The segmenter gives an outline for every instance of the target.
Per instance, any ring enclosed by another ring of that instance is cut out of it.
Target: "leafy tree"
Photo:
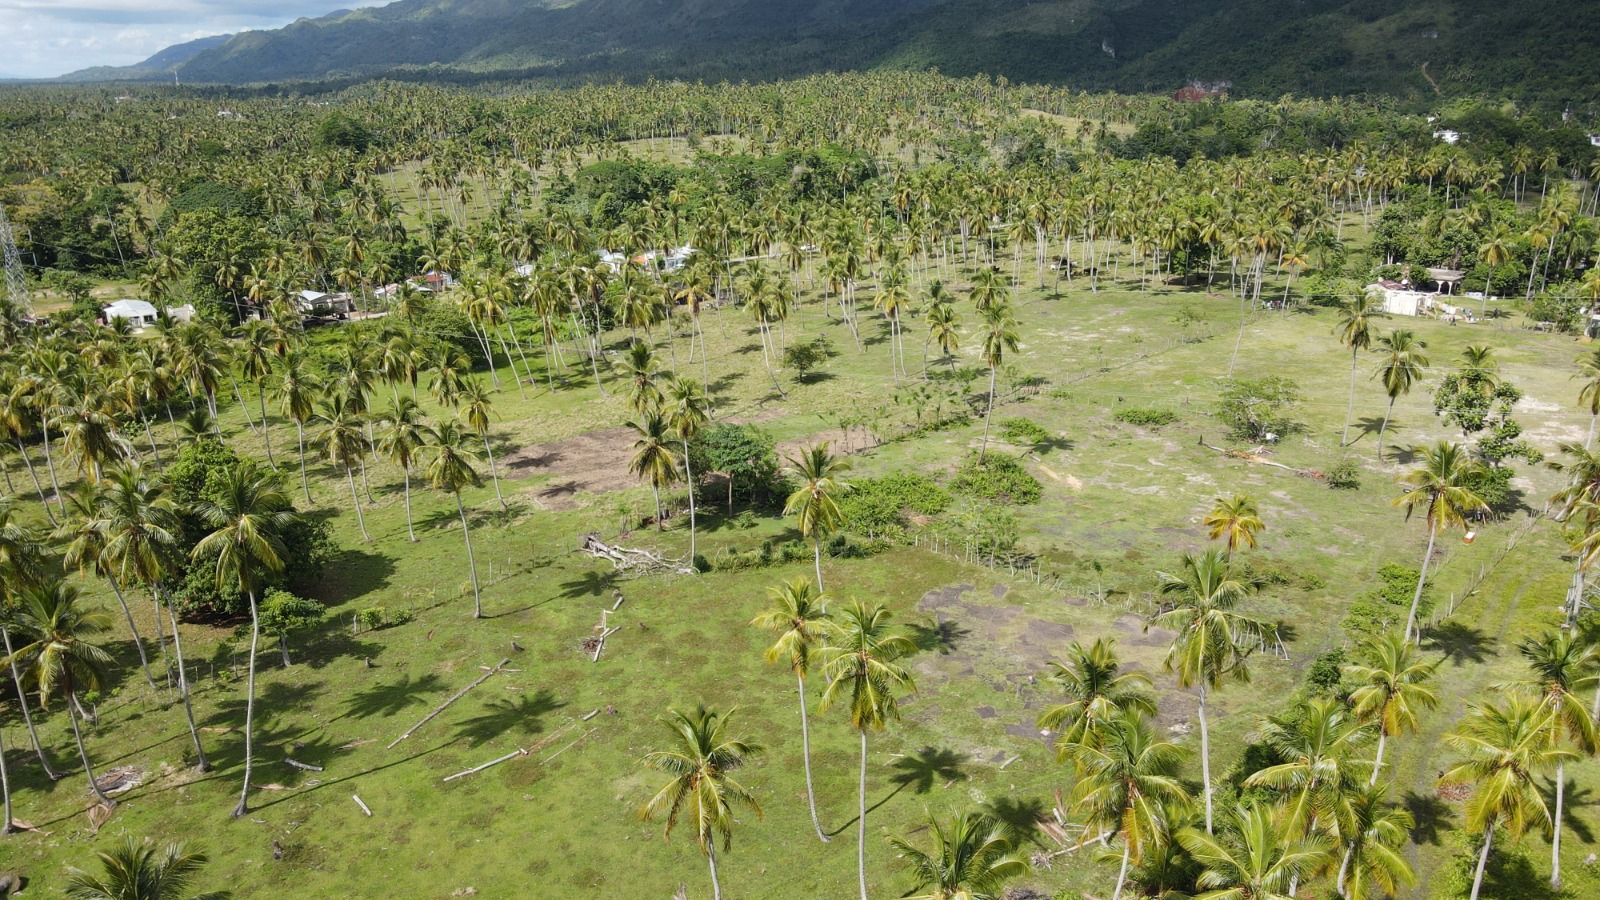
[[[761,745],[728,735],[727,726],[734,709],[724,714],[701,705],[688,714],[671,708],[662,721],[674,734],[676,744],[672,749],[650,752],[641,761],[646,767],[670,775],[672,779],[639,810],[641,820],[665,819],[664,835],[669,836],[681,816],[686,814],[695,831],[695,842],[707,857],[715,899],[721,897],[716,865],[716,839],[720,835],[724,852],[730,849],[734,805],[741,805],[761,815],[760,807],[752,795],[732,776],[752,756],[762,753]]]
[[[1299,399],[1299,391],[1294,382],[1279,376],[1269,376],[1257,379],[1230,379],[1224,382],[1217,408],[1217,416],[1235,438],[1253,442],[1264,442],[1280,438],[1299,427],[1289,418]]]
[[[264,632],[277,638],[285,669],[291,666],[287,637],[293,632],[309,630],[323,623],[327,616],[327,610],[319,601],[299,597],[284,590],[272,588],[265,591],[260,610],[261,627]]]
[[[799,700],[804,770],[806,779],[808,804],[816,833],[823,843],[831,841],[822,829],[817,815],[811,770],[805,684],[809,672],[812,653],[821,643],[830,620],[826,607],[828,598],[813,588],[807,579],[795,578],[770,588],[768,592],[771,605],[751,622],[752,626],[769,631],[777,638],[764,654],[768,664],[786,662],[796,677]]]
[[[931,853],[902,837],[891,837],[890,842],[905,860],[917,882],[909,900],[1001,900],[1000,888],[1007,881],[1026,873],[1029,865],[1017,854],[1006,825],[982,814],[961,813],[947,817],[929,816],[927,829],[934,846]]]
[[[232,895],[225,891],[190,893],[190,886],[210,859],[203,853],[187,850],[182,844],[169,844],[159,850],[150,844],[142,844],[130,836],[110,851],[97,852],[103,873],[100,877],[76,868],[70,868],[66,896],[75,900],[226,900]]]
[[[1340,810],[1339,844],[1344,848],[1336,886],[1343,900],[1381,900],[1396,895],[1401,888],[1415,885],[1417,878],[1405,854],[1414,823],[1412,815],[1405,810],[1395,808],[1387,802],[1387,786],[1369,785],[1363,789],[1349,794],[1342,800]]]
[[[754,425],[743,424],[717,423],[699,433],[690,444],[694,470],[703,474],[716,473],[723,475],[727,481],[727,506],[731,514],[735,496],[748,497],[769,494],[778,488],[780,466],[771,436]]]
[[[1220,833],[1215,835],[1190,828],[1179,832],[1178,841],[1204,868],[1198,879],[1198,886],[1208,891],[1200,896],[1219,900],[1238,897],[1253,900],[1292,900],[1291,884],[1326,863],[1329,849],[1328,842],[1319,837],[1301,841],[1280,829],[1273,811],[1263,805],[1242,804],[1232,810]]]

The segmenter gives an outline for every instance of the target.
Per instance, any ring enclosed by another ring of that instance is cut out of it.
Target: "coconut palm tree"
[[[820,541],[843,526],[843,514],[838,505],[838,497],[852,488],[843,476],[852,467],[849,459],[831,454],[827,441],[804,448],[797,455],[786,457],[787,472],[799,481],[800,486],[787,498],[783,514],[795,516],[797,529],[813,543],[815,572],[819,591],[825,591],[820,564]]]
[[[193,509],[205,526],[214,529],[197,543],[190,555],[196,561],[209,561],[214,567],[217,589],[232,585],[247,597],[251,621],[251,638],[247,669],[244,772],[240,799],[232,814],[236,819],[247,813],[253,762],[253,724],[255,676],[260,632],[260,621],[257,597],[267,577],[283,571],[287,552],[281,534],[299,519],[272,474],[246,464],[221,473],[216,492],[197,501]]]
[[[1204,868],[1197,881],[1199,887],[1208,891],[1200,896],[1212,900],[1291,900],[1290,885],[1300,877],[1326,864],[1329,851],[1329,843],[1321,837],[1300,840],[1280,829],[1274,812],[1263,804],[1241,804],[1232,810],[1219,833],[1213,834],[1192,828],[1181,830],[1177,840]]]
[[[696,482],[692,471],[690,443],[709,421],[709,404],[700,386],[685,377],[673,377],[668,384],[664,413],[668,426],[681,443],[685,482],[687,488],[690,522],[690,561],[694,561],[697,554]]]
[[[1063,755],[1072,762],[1079,777],[1072,792],[1074,813],[1083,816],[1088,833],[1114,832],[1123,844],[1122,862],[1112,900],[1120,900],[1131,866],[1140,864],[1149,850],[1169,841],[1177,824],[1170,815],[1193,801],[1177,776],[1185,751],[1177,745],[1157,739],[1142,710],[1124,708],[1103,725],[1098,743],[1081,742],[1062,745]]]
[[[418,540],[414,531],[411,500],[411,471],[427,439],[426,428],[420,406],[413,398],[396,395],[394,408],[380,416],[377,450],[402,469],[404,481],[404,503],[409,541],[414,543]]]
[[[82,691],[99,691],[113,657],[95,640],[110,629],[110,617],[98,608],[89,608],[80,602],[78,589],[61,581],[52,581],[27,586],[17,595],[18,604],[12,618],[23,643],[11,657],[21,662],[31,684],[35,687],[41,707],[48,707],[50,699],[58,693],[64,698],[78,751],[92,792],[107,806],[116,805],[98,785],[83,739],[79,720]]]
[[[1578,691],[1592,689],[1600,679],[1596,671],[1600,664],[1600,654],[1585,637],[1571,632],[1552,632],[1522,640],[1517,647],[1531,669],[1530,679],[1496,687],[1509,690],[1526,689],[1537,693],[1547,718],[1545,726],[1552,746],[1571,746],[1584,756],[1594,756],[1600,739],[1595,721]],[[1565,758],[1557,758],[1555,779],[1555,808],[1552,819],[1552,887],[1559,888],[1561,880],[1560,856],[1565,794]]]
[[[912,893],[902,896],[911,900],[999,900],[1003,883],[1029,872],[1028,863],[1017,853],[1008,826],[988,816],[967,812],[944,817],[929,815],[927,828],[934,844],[930,853],[903,837],[891,837],[890,842],[899,852],[917,882]]]
[[[1088,648],[1076,640],[1067,647],[1064,661],[1050,663],[1052,671],[1044,678],[1061,688],[1067,701],[1046,709],[1038,718],[1038,727],[1058,732],[1057,748],[1063,759],[1072,745],[1083,744],[1095,749],[1101,745],[1104,729],[1126,712],[1152,716],[1158,712],[1150,679],[1141,672],[1122,672],[1115,646],[1115,639],[1097,638]]]
[[[1486,502],[1474,492],[1471,486],[1482,468],[1461,445],[1441,440],[1434,446],[1421,449],[1421,464],[1396,480],[1409,490],[1393,503],[1406,508],[1408,520],[1416,509],[1423,507],[1428,528],[1428,541],[1404,634],[1408,640],[1413,638],[1417,612],[1437,537],[1443,531],[1453,527],[1465,527],[1465,518],[1468,514],[1488,509]]]
[[[47,777],[54,781],[61,777],[51,766],[41,744],[30,711],[17,659],[13,651],[8,613],[15,607],[21,590],[27,586],[38,583],[46,574],[45,550],[41,537],[35,529],[17,521],[15,503],[9,498],[0,498],[0,646],[5,650],[8,669],[32,747]]]
[[[1351,352],[1350,386],[1346,420],[1340,446],[1345,446],[1349,443],[1348,434],[1353,411],[1353,406],[1358,354],[1371,346],[1373,337],[1372,331],[1375,319],[1388,317],[1383,310],[1381,299],[1372,294],[1365,294],[1341,304],[1338,321],[1335,327],[1335,333],[1342,345],[1348,347]]]
[[[981,358],[989,370],[989,385],[983,441],[980,450],[980,463],[985,459],[996,392],[997,370],[1003,364],[1005,352],[1018,350],[1020,346],[1017,324],[1008,304],[1001,302],[983,309],[983,318]]]
[[[424,432],[428,457],[424,475],[433,489],[452,494],[457,503],[468,558],[470,579],[474,597],[473,619],[482,618],[481,599],[470,535],[470,530],[461,495],[462,488],[481,486],[481,478],[471,464],[477,459],[478,451],[470,431],[458,421],[441,422],[437,429],[429,429]]]
[[[1530,825],[1550,823],[1550,813],[1536,787],[1535,776],[1562,761],[1577,758],[1577,753],[1550,743],[1549,713],[1541,701],[1512,694],[1499,702],[1474,706],[1453,731],[1443,736],[1444,744],[1465,758],[1444,772],[1438,781],[1442,784],[1472,784],[1475,789],[1465,808],[1467,829],[1483,832],[1483,842],[1473,880],[1471,900],[1477,900],[1496,827],[1504,826],[1513,837],[1522,835]]]
[[[66,896],[75,900],[226,900],[232,895],[226,891],[190,893],[192,883],[209,860],[204,853],[188,851],[182,844],[169,844],[159,850],[149,843],[140,843],[130,836],[110,851],[96,852],[104,874],[98,877],[74,867],[69,868]]]
[[[1241,545],[1254,549],[1257,545],[1256,535],[1265,528],[1253,499],[1246,495],[1236,494],[1229,498],[1217,497],[1213,507],[1201,522],[1208,530],[1208,538],[1225,540],[1227,556],[1231,556]]]
[[[106,579],[123,612],[141,662],[141,670],[151,691],[157,690],[150,672],[146,651],[119,582],[103,553],[107,540],[107,523],[101,514],[99,489],[96,483],[85,483],[69,494],[72,510],[54,536],[68,541],[63,557],[63,566],[69,571],[75,570],[81,574],[93,574]]]
[[[355,468],[371,450],[364,428],[368,417],[349,406],[335,391],[331,397],[323,402],[315,419],[324,426],[316,441],[324,459],[334,462],[345,471],[360,530],[364,540],[371,542],[372,538],[366,528],[354,477]]]
[[[637,421],[632,421],[627,424],[638,435],[633,447],[635,452],[629,463],[629,472],[648,482],[652,488],[655,504],[655,517],[658,530],[664,529],[664,513],[661,501],[661,489],[671,484],[677,478],[677,460],[672,445],[672,436],[665,416],[657,409],[643,414]]]
[[[810,668],[811,654],[821,643],[830,620],[826,609],[828,598],[801,576],[771,587],[768,592],[771,605],[751,622],[752,626],[772,632],[776,640],[764,653],[767,663],[786,662],[796,676],[802,736],[803,762],[806,780],[809,811],[819,839],[825,843],[831,840],[822,829],[817,815],[810,761],[805,685]]]
[[[1591,413],[1591,422],[1585,444],[1585,449],[1592,447],[1597,425],[1600,421],[1600,347],[1586,355],[1578,358],[1576,365],[1578,371],[1571,377],[1583,380],[1578,399],[1582,408]]]
[[[960,342],[959,328],[960,319],[952,303],[947,300],[941,302],[933,302],[926,314],[929,331],[928,342],[937,345],[953,372],[955,364],[955,354],[959,348]],[[935,296],[930,285],[930,297]]]
[[[1350,693],[1349,702],[1354,714],[1377,727],[1377,748],[1368,785],[1375,785],[1382,769],[1386,739],[1419,728],[1418,712],[1436,707],[1438,698],[1428,683],[1434,676],[1439,661],[1422,661],[1415,646],[1401,633],[1391,631],[1363,642],[1356,650],[1357,661],[1346,667],[1345,676],[1360,685]]]
[[[1400,888],[1414,886],[1417,878],[1405,854],[1414,823],[1411,813],[1387,803],[1387,786],[1369,785],[1344,796],[1339,809],[1339,841],[1342,860],[1336,885],[1340,896],[1346,900],[1382,900],[1396,895]]]
[[[1376,343],[1377,349],[1384,357],[1372,376],[1380,380],[1389,399],[1384,419],[1378,437],[1377,457],[1382,458],[1383,439],[1397,398],[1408,394],[1412,387],[1425,377],[1429,361],[1425,354],[1426,342],[1417,339],[1412,331],[1405,329],[1395,329],[1388,335],[1379,338]]]
[[[282,412],[294,422],[296,427],[302,485],[307,504],[312,503],[306,471],[305,440],[305,425],[314,417],[316,398],[323,393],[323,384],[310,369],[304,357],[298,353],[288,353],[281,361],[281,368],[274,385],[274,391]]]
[[[1235,577],[1225,556],[1213,548],[1198,556],[1186,553],[1182,558],[1179,574],[1159,573],[1162,594],[1171,598],[1172,607],[1155,615],[1146,625],[1166,628],[1177,632],[1164,662],[1166,670],[1176,675],[1179,688],[1199,687],[1198,717],[1201,736],[1201,756],[1205,798],[1207,834],[1213,832],[1212,787],[1209,756],[1209,732],[1205,709],[1210,690],[1219,689],[1226,680],[1248,681],[1247,656],[1252,649],[1274,633],[1272,626],[1236,612],[1237,605],[1253,586]]]
[[[724,852],[731,849],[734,805],[742,806],[762,816],[758,801],[732,776],[749,758],[764,751],[760,744],[728,735],[728,721],[736,709],[724,714],[700,704],[689,714],[672,708],[661,721],[674,733],[675,745],[671,749],[651,752],[640,760],[645,767],[671,775],[671,780],[638,810],[643,821],[665,818],[664,835],[669,836],[681,816],[685,816],[694,828],[696,844],[707,858],[712,880],[714,900],[721,900],[716,864],[716,841],[720,835]]]
[[[664,373],[650,345],[635,337],[630,343],[621,367],[629,388],[629,402],[636,412],[641,414],[661,408],[664,398],[659,381],[671,377],[671,373]]]
[[[911,673],[895,661],[916,650],[915,642],[890,626],[892,614],[881,605],[854,601],[830,626],[831,641],[821,649],[823,674],[827,682],[818,710],[824,712],[840,701],[848,702],[851,726],[859,732],[861,759],[858,822],[858,872],[861,899],[867,899],[865,854],[866,838],[866,786],[868,731],[883,731],[888,722],[899,719],[896,690],[916,691]]]
[[[489,436],[492,410],[489,389],[476,379],[464,379],[455,397],[456,411],[462,423],[481,439],[495,489],[497,500],[503,511],[508,508],[501,489]]]

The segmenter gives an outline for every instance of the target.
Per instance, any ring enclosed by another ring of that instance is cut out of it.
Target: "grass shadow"
[[[570,599],[588,596],[597,597],[608,596],[615,591],[621,580],[621,573],[614,569],[603,571],[592,571],[586,572],[576,578],[561,584],[562,591],[561,596]]]
[[[910,787],[916,795],[928,793],[937,780],[951,781],[967,777],[963,766],[969,762],[968,756],[947,748],[935,748],[930,746],[897,758],[891,766],[897,771],[889,778],[896,788],[868,807],[867,812],[872,813]],[[858,819],[857,815],[827,834],[835,836],[854,826]]]
[[[919,650],[926,652],[935,651],[941,655],[948,655],[956,650],[960,642],[971,635],[972,631],[953,620],[942,620],[930,625],[910,625],[909,629],[911,638]]]
[[[343,605],[388,587],[396,568],[393,559],[380,553],[351,548],[326,567],[323,577],[318,579],[315,589],[307,591],[306,596],[331,605],[338,604]]]
[[[319,784],[290,792],[284,792],[285,796],[251,807],[255,809],[265,809],[304,795],[405,764],[416,760],[450,746],[453,741],[445,741],[427,749],[419,751],[403,758],[340,777],[322,780]]]
[[[1422,638],[1423,649],[1441,651],[1458,669],[1467,663],[1479,664],[1499,654],[1491,647],[1491,639],[1482,630],[1459,621],[1451,620],[1429,629]]]
[[[1453,832],[1457,826],[1454,812],[1450,806],[1433,794],[1421,794],[1408,789],[1401,798],[1400,803],[1412,817],[1411,839],[1413,843],[1439,845],[1441,832]]]
[[[347,717],[362,719],[378,717],[385,718],[396,716],[420,701],[438,696],[447,687],[437,674],[429,673],[415,678],[408,674],[403,675],[399,680],[391,683],[372,686],[357,692],[346,701],[346,711],[332,721]]]
[[[457,725],[455,736],[467,738],[474,747],[508,733],[530,736],[544,732],[542,717],[567,705],[558,701],[550,691],[543,689],[535,693],[493,700],[485,704],[484,712]]]
[[[991,801],[982,810],[1005,826],[1014,845],[1020,846],[1024,841],[1045,847],[1038,824],[1049,818],[1050,804],[1039,798],[1002,797]]]

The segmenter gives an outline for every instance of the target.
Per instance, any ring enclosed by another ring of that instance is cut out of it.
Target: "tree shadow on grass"
[[[292,634],[290,640],[290,654],[295,668],[302,666],[312,669],[319,669],[342,658],[371,659],[379,656],[385,651],[385,645],[375,642],[362,640],[350,634],[347,629],[340,627],[327,629],[314,641],[308,641],[303,648],[296,648]],[[271,649],[277,651],[275,640]]]
[[[1421,794],[1413,790],[1407,790],[1401,798],[1400,803],[1413,818],[1411,837],[1413,843],[1439,845],[1441,832],[1450,832],[1456,828],[1454,812],[1450,806],[1433,794]]]
[[[477,746],[508,733],[527,737],[544,732],[542,717],[567,705],[558,701],[549,690],[541,690],[532,694],[523,694],[513,698],[503,698],[487,702],[482,713],[457,725],[455,736],[468,738],[472,746]]]
[[[574,598],[590,596],[594,597],[609,596],[617,587],[621,580],[621,573],[614,569],[603,571],[588,571],[571,580],[560,585],[563,590],[561,597]]]
[[[1594,833],[1586,821],[1577,815],[1578,807],[1596,807],[1595,791],[1591,788],[1579,787],[1569,773],[1566,779],[1566,787],[1563,800],[1563,810],[1562,821],[1565,834],[1574,835],[1585,844],[1593,843]],[[1541,795],[1545,798],[1547,807],[1553,814],[1555,807],[1555,780],[1553,776],[1545,776],[1538,785]]]
[[[917,794],[929,793],[936,781],[951,781],[967,777],[963,767],[969,762],[968,756],[947,748],[935,748],[930,746],[897,758],[891,767],[897,771],[889,779],[897,787],[867,808],[869,814],[877,810],[909,787]],[[828,834],[835,836],[854,826],[859,816],[842,824]]]
[[[1423,649],[1442,651],[1457,669],[1467,663],[1479,664],[1499,654],[1492,648],[1490,638],[1480,629],[1452,619],[1430,629],[1423,636]]]
[[[317,785],[302,788],[296,791],[284,792],[284,796],[251,807],[258,810],[269,808],[283,802],[353,780],[367,776],[414,761],[451,745],[453,740],[442,742],[428,749],[419,751],[403,758],[347,775],[324,779]]]
[[[1486,866],[1483,884],[1483,895],[1489,897],[1516,898],[1520,900],[1557,900],[1573,896],[1561,889],[1550,886],[1548,873],[1537,871],[1531,859],[1519,852],[1502,852],[1491,852]]]
[[[1383,416],[1367,416],[1355,419],[1351,423],[1352,429],[1355,433],[1346,446],[1352,446],[1368,437],[1375,437],[1384,424]],[[1398,430],[1391,425],[1385,435],[1386,440],[1392,432]]]
[[[1050,805],[1040,798],[1000,797],[985,806],[984,811],[1006,827],[1015,846],[1027,841],[1040,846],[1046,846],[1040,835],[1039,823],[1049,817]]]
[[[403,674],[399,680],[386,684],[374,685],[357,692],[346,701],[346,711],[332,721],[348,717],[363,719],[378,717],[387,718],[398,715],[422,700],[438,697],[447,687],[439,676],[432,672],[415,678],[408,674]]]
[[[357,549],[348,550],[326,568],[315,589],[307,592],[309,597],[327,602],[348,602],[387,587],[395,569],[394,561],[384,554]]]
[[[935,651],[942,655],[947,655],[953,652],[962,640],[970,636],[972,632],[954,620],[942,620],[929,625],[909,625],[910,637],[919,650],[926,652]]]

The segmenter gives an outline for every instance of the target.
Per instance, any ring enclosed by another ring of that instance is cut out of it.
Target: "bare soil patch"
[[[626,473],[632,451],[633,433],[629,428],[612,428],[587,433],[557,441],[529,446],[500,459],[505,476],[514,479],[553,476],[552,482],[533,493],[542,503],[552,509],[568,509],[578,507],[577,495],[606,493],[625,489],[637,483]]]

